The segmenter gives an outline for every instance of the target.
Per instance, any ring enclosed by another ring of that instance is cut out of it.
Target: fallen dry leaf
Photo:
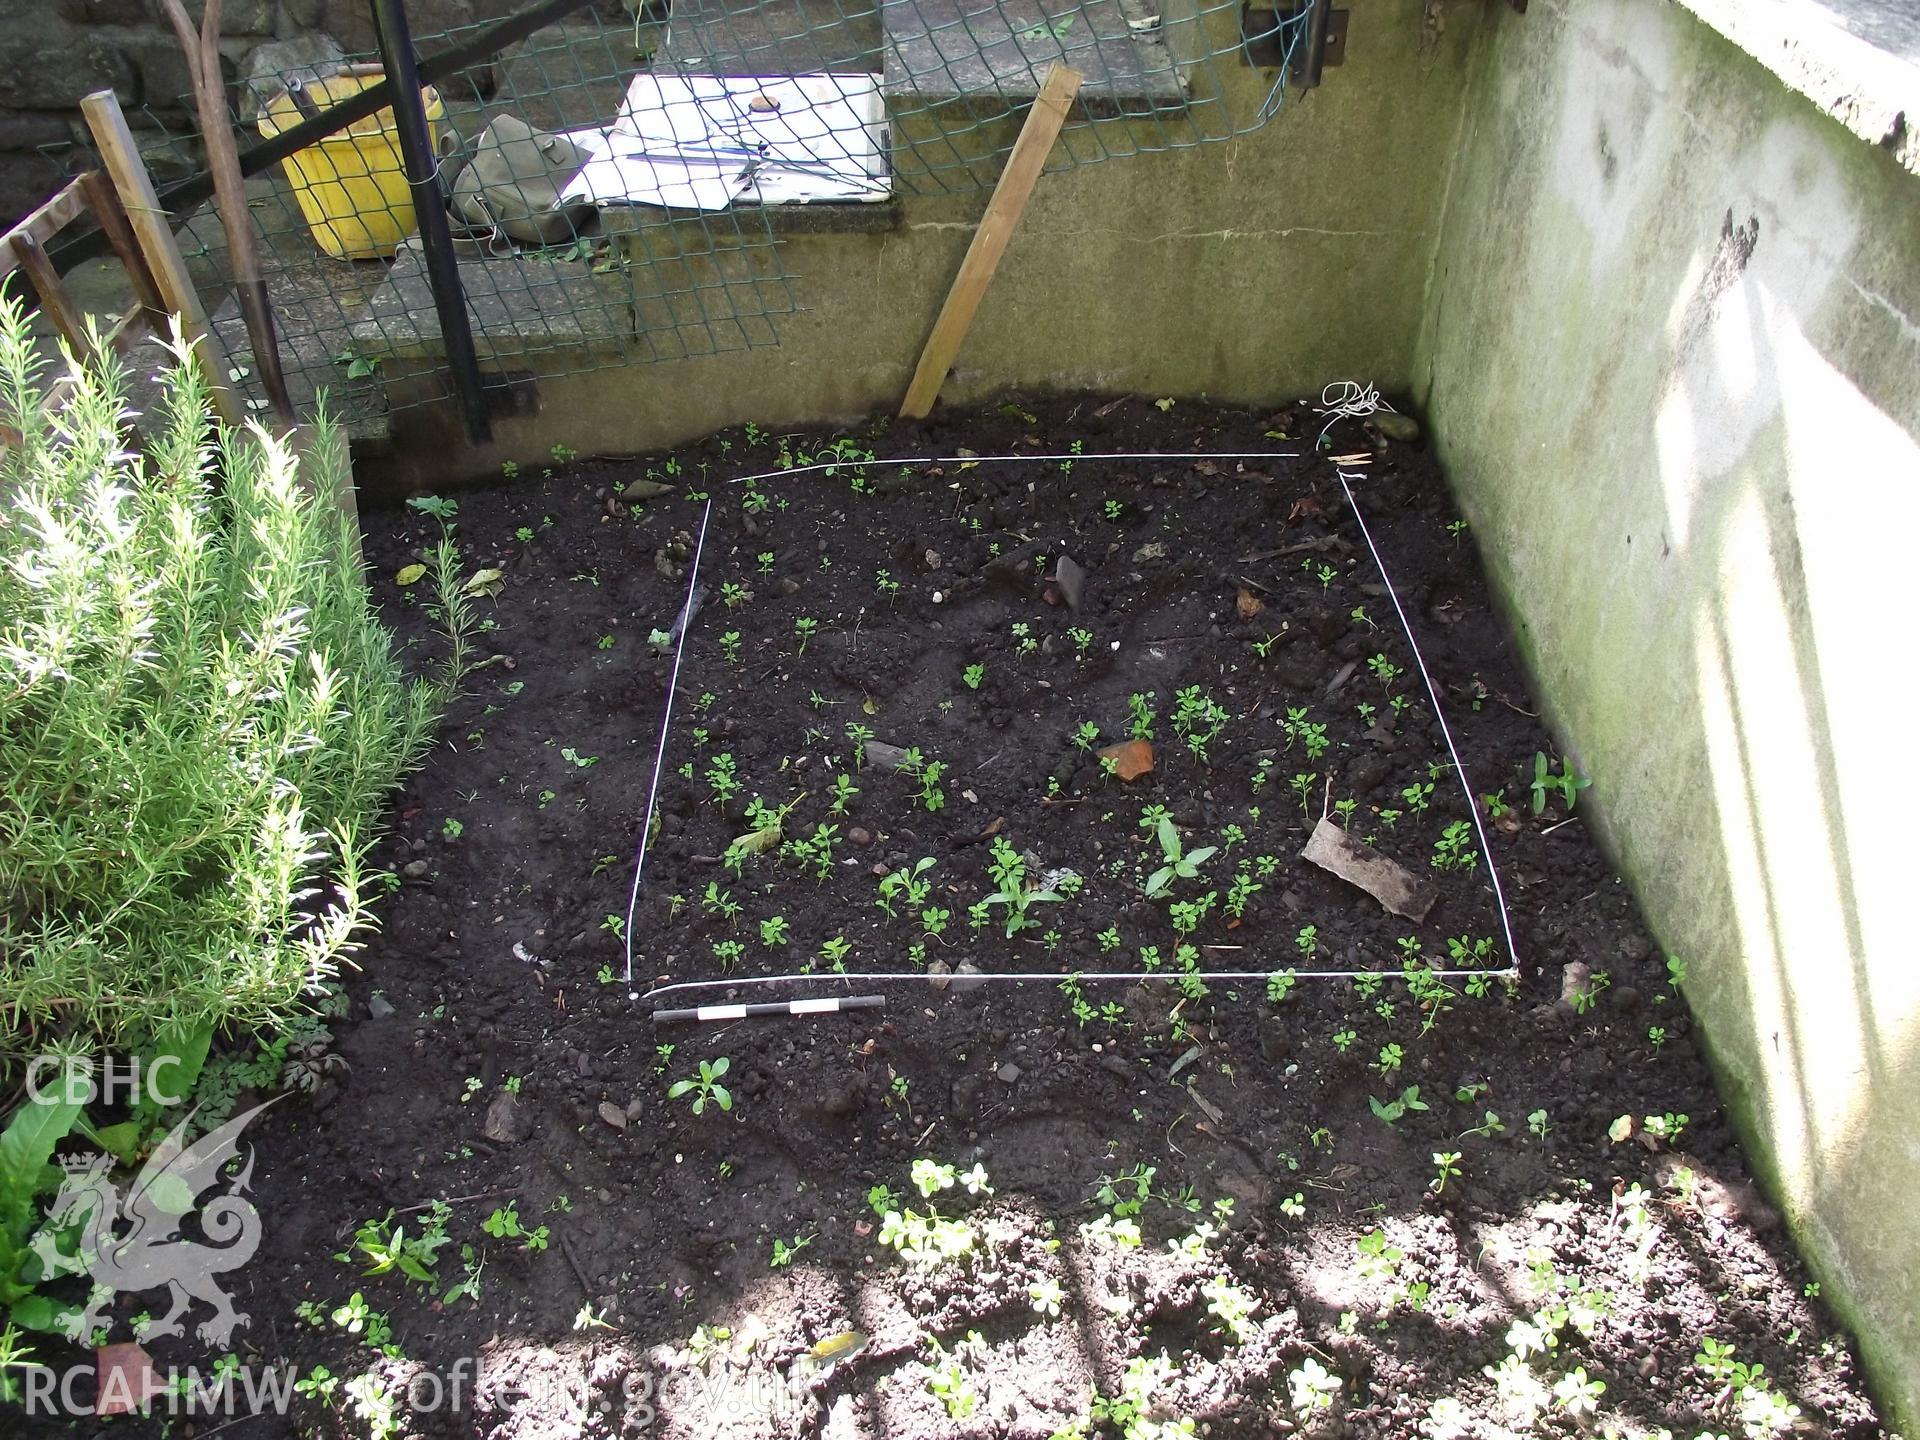
[[[1125,783],[1154,772],[1154,755],[1151,743],[1143,739],[1133,739],[1102,749],[1099,753],[1102,761],[1110,763],[1113,773]]]
[[[1307,496],[1296,500],[1290,508],[1286,523],[1290,525],[1307,518],[1324,517],[1324,509],[1315,497]]]

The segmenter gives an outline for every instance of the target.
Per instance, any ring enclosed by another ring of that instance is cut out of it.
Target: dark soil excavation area
[[[460,1410],[396,1411],[394,1435],[491,1437],[1152,1436],[1882,1433],[1849,1348],[1745,1172],[1667,961],[1562,794],[1533,811],[1534,754],[1555,754],[1432,460],[1354,420],[1331,432],[1383,552],[1460,746],[1510,906],[1521,977],[1423,978],[1422,967],[1503,972],[1509,956],[1471,813],[1410,649],[1306,407],[1265,414],[1074,397],[1023,401],[845,436],[722,435],[668,457],[571,462],[458,497],[463,562],[501,571],[500,593],[476,604],[485,656],[375,858],[399,875],[335,1033],[347,1071],[254,1127],[263,1250],[240,1276],[243,1359],[338,1379],[232,1435],[379,1435],[344,1382],[482,1368]],[[705,492],[713,501],[634,933],[635,985],[724,981],[662,1005],[884,994],[884,1010],[657,1028],[624,982],[622,931],[673,652],[657,644],[684,602]],[[367,515],[367,557],[392,624],[431,651],[428,585],[396,583],[438,535],[431,515],[401,508]],[[1299,857],[1323,812],[1418,876],[1434,897],[1417,923]],[[451,1202],[431,1287],[369,1269],[354,1234],[368,1220],[420,1225],[433,1199]],[[1124,781],[1097,754],[1150,727],[1154,771]],[[355,1293],[391,1324],[390,1356],[334,1315]],[[729,1109],[668,1088],[724,1056]],[[1142,982],[993,982],[993,974],[1151,970]],[[1101,452],[1276,451],[1296,458],[1096,460]],[[850,466],[851,457],[1068,456],[1065,460]],[[1188,866],[1155,897],[1164,813]],[[835,468],[736,485],[786,458]],[[629,507],[618,488],[649,477],[675,490]],[[534,1242],[483,1227],[507,1207]],[[476,1265],[477,1293],[446,1294]]]

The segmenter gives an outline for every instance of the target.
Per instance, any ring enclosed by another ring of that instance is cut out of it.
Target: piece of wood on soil
[[[1340,825],[1323,816],[1300,854],[1305,859],[1366,892],[1391,913],[1417,922],[1423,920],[1436,899],[1434,888],[1421,877],[1370,846],[1352,838]]]

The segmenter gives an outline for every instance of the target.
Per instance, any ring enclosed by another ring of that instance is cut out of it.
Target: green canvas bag
[[[503,114],[492,120],[477,138],[472,158],[454,178],[450,206],[455,216],[476,231],[505,236],[525,244],[546,245],[572,240],[593,207],[590,202],[560,202],[559,193],[591,156],[564,136],[536,130],[518,117]]]

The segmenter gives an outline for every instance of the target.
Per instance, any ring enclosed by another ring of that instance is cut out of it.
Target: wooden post
[[[924,349],[899,412],[900,418],[919,419],[928,414],[961,346],[1082,83],[1080,73],[1059,62],[1052,65],[1034,101]]]
[[[161,8],[175,30],[193,80],[202,139],[214,185],[215,203],[227,242],[236,298],[241,308],[261,385],[280,420],[290,427],[298,419],[285,382],[266,285],[260,269],[257,246],[234,135],[228,119],[219,44],[221,0],[202,0],[203,11],[198,35],[181,0],[160,0]]]
[[[109,178],[118,195],[139,248],[168,313],[179,316],[182,330],[207,378],[216,412],[227,425],[241,424],[245,414],[224,372],[224,353],[211,328],[129,128],[113,91],[103,90],[85,96],[80,104]]]

